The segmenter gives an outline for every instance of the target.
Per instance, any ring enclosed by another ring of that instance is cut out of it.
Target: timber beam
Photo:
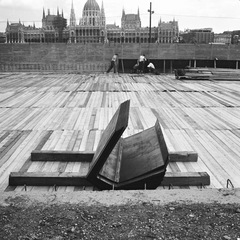
[[[44,150],[46,151],[38,150],[33,150],[31,154],[31,161],[48,161],[69,162],[91,162],[95,153],[96,152],[89,152],[81,151],[83,152],[63,151],[54,151]],[[196,152],[192,151],[178,151],[174,152],[169,152],[169,157],[168,155],[169,162],[197,162],[198,158],[198,154]]]
[[[11,172],[9,179],[9,186],[19,186],[23,185],[30,186],[55,186],[53,185],[60,186],[93,186],[86,178],[86,176],[79,173],[69,173],[35,172],[26,172],[22,173],[18,172]],[[205,172],[166,172],[166,173],[160,186],[204,186],[210,184],[210,179],[209,175]]]

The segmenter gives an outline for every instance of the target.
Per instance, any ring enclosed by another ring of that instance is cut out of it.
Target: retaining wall
[[[118,53],[121,60],[119,68],[126,71],[132,67],[141,53],[155,62],[158,68],[164,71],[174,68],[175,65],[183,67],[189,63],[195,66],[201,65],[210,67],[214,65],[213,61],[217,59],[220,65],[224,67],[238,68],[238,60],[240,60],[240,45],[234,45],[200,44],[199,45],[189,44],[112,44],[63,44],[58,43],[50,44],[29,44],[0,44],[0,71],[80,71],[105,71],[109,64],[111,58],[114,53]]]

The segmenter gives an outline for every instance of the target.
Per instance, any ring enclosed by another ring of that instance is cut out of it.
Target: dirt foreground
[[[170,189],[172,190],[138,191],[105,191],[99,192],[84,191],[63,193],[57,192],[5,192],[0,195],[0,239],[23,239],[27,240],[38,239],[53,239],[57,240],[70,239],[188,239],[231,239],[240,240],[240,189],[214,189],[190,190],[184,189],[178,190]]]

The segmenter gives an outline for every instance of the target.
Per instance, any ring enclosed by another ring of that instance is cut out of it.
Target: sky
[[[240,30],[240,0],[116,0],[96,0],[100,7],[103,4],[105,12],[107,25],[115,23],[121,27],[121,22],[122,10],[124,9],[126,14],[132,13],[136,14],[139,9],[142,27],[146,27],[149,26],[149,17],[150,1],[152,4],[152,11],[155,11],[152,15],[152,27],[157,25],[160,19],[165,22],[170,21],[174,19],[178,22],[179,30],[202,28],[212,28],[215,33],[220,33],[224,31]],[[27,25],[35,23],[36,27],[42,27],[41,19],[42,19],[43,8],[45,9],[45,13],[49,8],[51,14],[57,14],[57,7],[61,13],[63,8],[64,17],[69,21],[72,2],[73,1],[73,4],[77,21],[82,17],[82,10],[87,0],[5,0],[0,0],[0,32],[5,32],[7,20],[11,23],[20,21]]]

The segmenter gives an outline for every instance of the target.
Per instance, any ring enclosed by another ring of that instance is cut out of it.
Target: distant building
[[[114,25],[107,25],[107,40],[111,42],[132,43],[148,43],[150,38],[150,43],[171,43],[175,42],[178,38],[179,31],[178,28],[178,21],[162,22],[160,21],[157,27],[151,27],[151,37],[148,35],[150,34],[149,27],[141,27],[141,22],[139,8],[137,14],[126,14],[124,9],[122,12],[121,27]]]
[[[96,1],[97,0],[87,0],[83,8],[82,15],[78,23],[77,22],[73,4],[72,2],[70,14],[69,25],[67,25],[67,20],[63,17],[63,12],[60,14],[58,9],[56,15],[51,14],[49,9],[46,15],[44,8],[43,10],[42,21],[42,28],[36,28],[34,23],[33,26],[26,26],[20,21],[17,23],[11,23],[7,22],[6,33],[6,43],[29,43],[33,42],[44,43],[60,42],[77,43],[102,43],[106,42],[123,43],[146,43],[150,41],[152,43],[170,43],[177,42],[179,33],[178,26],[178,22],[174,20],[169,22],[164,22],[160,21],[157,27],[152,27],[151,30],[147,27],[142,27],[141,22],[139,8],[136,14],[126,14],[124,9],[122,10],[121,25],[120,27],[115,24],[106,24],[106,18],[103,3],[102,3],[101,9]],[[151,37],[149,35],[151,31]]]
[[[20,21],[17,23],[12,23],[10,24],[7,20],[6,35],[6,42],[9,43],[23,43],[24,41],[24,26]]]
[[[180,42],[185,43],[191,43],[206,44],[210,43],[214,41],[214,33],[212,30],[212,28],[203,28],[201,29],[189,29],[184,32],[180,34]]]
[[[76,19],[74,10],[73,6],[73,2],[72,5],[70,19],[70,25],[68,29],[69,29],[70,35],[70,42],[77,43],[95,43],[104,42],[104,41],[106,37],[106,21],[105,14],[102,2],[102,4],[101,10],[98,4],[95,0],[88,0],[85,4],[83,9],[82,18],[80,18],[79,24],[76,23]]]
[[[231,32],[223,32],[225,33],[214,34],[214,43],[230,44],[231,42],[232,35]]]
[[[6,41],[6,37],[5,33],[1,32],[0,33],[0,43],[5,43]]]
[[[48,14],[46,16],[45,14],[45,10],[43,9],[42,25],[41,34],[42,37],[41,42],[68,42],[69,36],[69,31],[66,29],[67,25],[67,19],[64,18],[63,11],[62,12],[60,15],[59,10],[57,10],[57,15],[54,15],[50,14],[50,10],[48,10]]]
[[[141,27],[141,21],[140,17],[139,8],[137,14],[126,14],[124,8],[122,11],[121,23],[121,27],[117,26],[115,25],[117,24],[110,24],[106,25],[107,33],[107,41],[111,42],[122,43],[141,43],[148,42],[149,34],[149,30]]]
[[[174,19],[173,21],[167,22],[162,22],[161,19],[158,25],[158,42],[161,43],[169,43],[178,42],[179,37],[179,33],[178,22]]]
[[[19,23],[12,23],[10,24],[7,20],[6,35],[6,42],[9,43],[28,43],[33,42],[31,43],[50,42],[67,42],[69,38],[69,33],[67,29],[66,28],[67,20],[63,17],[63,13],[59,15],[59,10],[57,11],[57,15],[51,15],[49,9],[47,15],[45,15],[45,11],[43,10],[42,24],[42,28],[36,28],[34,23],[33,26],[25,26],[19,19]]]
[[[231,32],[231,43],[234,44],[239,44],[240,40],[240,30],[235,30]]]

